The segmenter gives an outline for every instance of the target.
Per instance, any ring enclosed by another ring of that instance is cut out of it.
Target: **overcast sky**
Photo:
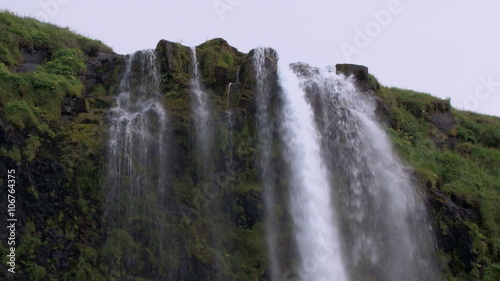
[[[320,67],[346,62],[366,65],[382,84],[421,91],[443,98],[450,97],[454,107],[500,116],[500,15],[500,1],[482,0],[471,1],[465,0],[416,1],[406,0],[352,0],[348,1],[332,0],[176,0],[145,0],[139,1],[97,0],[0,0],[0,8],[8,9],[24,16],[33,16],[73,30],[83,35],[103,41],[118,53],[125,54],[141,49],[154,48],[161,38],[191,46],[200,44],[211,38],[221,37],[244,53],[257,46],[267,46],[277,49],[281,59],[288,62],[301,61]]]

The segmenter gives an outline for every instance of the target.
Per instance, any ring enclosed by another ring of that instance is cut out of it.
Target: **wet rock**
[[[301,62],[297,62],[299,63],[293,63],[289,66],[292,70],[298,77],[302,77],[304,78],[313,76],[319,74],[319,68],[310,66],[309,64]]]
[[[439,190],[427,187],[428,202],[434,223],[434,229],[437,240],[438,248],[461,262],[450,262],[449,267],[454,274],[458,273],[461,269],[456,267],[457,264],[463,264],[466,271],[470,272],[473,267],[472,265],[475,259],[473,251],[473,237],[470,229],[468,225],[471,223],[477,223],[479,216],[478,212],[470,205],[456,198],[449,198]]]
[[[368,90],[369,75],[368,69],[367,67],[362,65],[348,64],[336,64],[335,69],[336,67],[336,73],[339,74],[343,74],[347,76],[353,75],[356,81],[357,86],[362,90]]]
[[[162,68],[167,71],[168,74],[172,74],[175,70],[175,67],[173,66],[174,58],[174,43],[170,41],[164,40],[162,40],[158,43],[156,48],[160,55],[160,57],[163,57],[166,64],[167,65],[162,64]]]

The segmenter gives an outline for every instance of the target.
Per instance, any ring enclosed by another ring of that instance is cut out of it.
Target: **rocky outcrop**
[[[362,90],[368,90],[369,82],[368,68],[367,67],[362,65],[348,64],[336,64],[336,66],[335,66],[337,74],[342,74],[348,76],[353,75],[356,82],[356,85]]]
[[[437,101],[432,103],[432,108],[425,117],[437,130],[437,132],[440,137],[433,137],[432,139],[433,141],[439,149],[444,150],[445,147],[453,150],[458,143],[457,134],[457,122],[451,111],[450,100],[445,100],[443,101]]]
[[[299,63],[294,63],[290,64],[290,67],[297,76],[306,78],[315,75],[319,74],[319,68],[310,66],[309,64],[301,62],[297,62]]]
[[[51,55],[48,51],[40,49],[34,49],[30,50],[25,48],[21,48],[22,62],[18,65],[14,67],[13,71],[15,72],[24,73],[33,71],[37,67],[41,65],[51,59]]]
[[[86,95],[91,94],[95,88],[99,85],[103,86],[108,92],[113,84],[115,84],[122,68],[123,60],[123,56],[115,53],[110,52],[106,52],[100,51],[95,56],[86,58],[86,69],[78,78],[84,83],[86,91]]]
[[[460,202],[456,197],[450,198],[437,189],[434,189],[427,185],[428,203],[432,217],[437,244],[439,249],[451,256],[451,260],[449,260],[447,266],[449,266],[452,274],[457,275],[464,271],[469,273],[473,268],[474,259],[477,259],[474,249],[473,242],[474,238],[470,230],[470,224],[478,223],[479,214],[473,207],[464,202]]]
[[[81,113],[88,112],[88,103],[87,99],[83,98],[76,97],[74,98],[64,98],[62,109],[61,113],[64,115],[69,115],[73,116],[78,114]]]

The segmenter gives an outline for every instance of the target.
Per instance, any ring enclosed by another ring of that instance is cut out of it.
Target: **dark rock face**
[[[435,138],[432,139],[436,146],[442,150],[443,150],[445,146],[451,149],[455,149],[458,142],[457,135],[457,124],[455,119],[453,115],[450,110],[450,107],[446,108],[442,108],[436,107],[436,110],[430,114],[426,117],[431,124],[438,130],[439,134],[445,137],[444,140],[442,140]]]
[[[343,74],[347,76],[353,75],[356,81],[357,86],[362,90],[367,90],[368,88],[369,77],[368,72],[369,74],[368,69],[366,66],[350,64],[336,64],[336,66],[335,66],[337,74]]]
[[[473,207],[463,202],[455,202],[438,190],[428,187],[427,190],[428,205],[432,214],[434,225],[434,231],[436,236],[439,249],[451,255],[452,259],[447,263],[454,275],[458,274],[462,271],[469,272],[472,270],[472,265],[476,257],[473,251],[473,238],[469,228],[468,223],[477,223],[479,215]]]
[[[299,63],[294,63],[290,64],[290,67],[293,71],[298,77],[311,77],[311,76],[319,74],[319,68],[310,66],[309,64],[301,62],[297,62]]]
[[[49,60],[51,56],[50,53],[44,50],[29,50],[25,48],[21,48],[22,55],[23,59],[23,63],[19,65],[14,68],[14,72],[18,72],[23,73],[32,71],[37,67],[41,65],[45,62]]]
[[[64,98],[63,104],[62,107],[62,112],[60,112],[64,115],[70,115],[74,116],[80,113],[88,112],[87,106],[88,108],[87,102],[85,98],[81,98],[75,97],[77,98]]]
[[[166,73],[170,75],[175,72],[174,61],[174,55],[175,47],[173,42],[165,40],[161,40],[157,45],[156,48],[165,63],[162,64],[162,72]]]
[[[86,89],[86,92],[89,93],[98,85],[102,85],[108,91],[111,85],[111,84],[115,82],[117,74],[121,69],[120,69],[123,58],[124,57],[115,53],[107,52],[98,52],[96,56],[91,57],[87,57],[86,62],[87,66],[87,70],[78,77],[84,84]]]
[[[43,241],[50,241],[52,245],[57,245],[55,251],[49,246],[38,249],[40,258],[55,258],[59,265],[58,270],[67,271],[70,265],[68,261],[75,253],[76,249],[73,243],[65,239],[61,233],[52,229],[46,229],[46,217],[54,216],[62,212],[74,213],[76,210],[64,203],[65,193],[63,186],[64,174],[64,169],[53,159],[45,158],[33,162],[28,165],[23,165],[19,166],[12,162],[5,163],[5,167],[16,170],[16,183],[17,187],[16,198],[17,201],[16,216],[18,220],[17,228],[19,232],[17,234],[18,241],[23,238],[21,230],[24,229],[28,220],[34,223],[35,227],[39,230]],[[36,186],[40,197],[35,199],[32,194],[23,190],[23,189],[32,186]],[[6,192],[0,195],[0,200],[6,201]],[[4,238],[3,232],[0,237]]]
[[[17,163],[9,159],[0,159],[0,171],[15,170],[16,190],[16,228],[16,248],[18,252],[17,259],[32,262],[44,267],[48,259],[53,259],[56,266],[53,270],[60,272],[69,272],[74,265],[74,260],[80,256],[77,244],[83,242],[82,240],[65,237],[62,225],[68,223],[73,226],[79,222],[70,222],[69,219],[75,218],[80,215],[80,210],[68,199],[78,197],[75,191],[68,190],[68,171],[64,168],[58,155],[62,153],[57,149],[57,142],[52,139],[53,144],[48,142],[41,147],[46,152],[44,157],[38,157],[30,162],[24,161]],[[6,130],[3,120],[0,124],[0,139],[6,147],[12,147],[26,145],[24,139],[29,132]],[[27,241],[43,241],[43,244],[36,242],[30,245],[37,256],[29,257],[20,253],[23,245]],[[1,192],[0,197],[0,202],[7,202],[7,192]],[[59,223],[51,221],[54,217],[67,218]],[[7,241],[6,232],[0,232],[0,239]],[[6,212],[0,212],[0,218],[6,219]],[[2,274],[7,271],[4,265],[0,265]],[[28,231],[27,224],[31,224],[35,229]],[[93,221],[85,227],[89,227],[97,222]],[[22,272],[18,272],[19,276],[24,276]],[[81,230],[85,229],[82,224]],[[84,196],[80,197],[84,201]]]

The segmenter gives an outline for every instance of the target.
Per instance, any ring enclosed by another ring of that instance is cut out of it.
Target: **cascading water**
[[[234,144],[233,131],[234,127],[233,120],[233,109],[230,108],[230,101],[231,89],[234,83],[229,83],[228,86],[226,101],[226,108],[225,112],[226,122],[226,134],[225,138],[228,144],[227,148],[227,152],[225,158],[226,167],[228,174],[233,174],[233,170],[234,161],[232,152]]]
[[[204,201],[198,203],[203,213],[203,220],[209,232],[208,237],[209,242],[206,246],[212,249],[213,280],[223,280],[223,272],[224,268],[222,254],[225,250],[223,245],[224,237],[219,234],[227,232],[227,225],[220,215],[224,203],[221,195],[218,168],[215,164],[218,159],[215,146],[215,136],[214,128],[219,121],[217,116],[215,115],[214,104],[208,92],[204,89],[202,81],[202,76],[198,69],[199,66],[196,51],[196,47],[191,47],[192,61],[192,77],[190,81],[190,96],[192,117],[195,130],[195,134],[197,153],[197,163],[198,167],[196,185],[199,193],[203,194],[202,199]],[[227,173],[231,173],[232,165],[227,161]],[[232,141],[228,129],[228,142]]]
[[[105,217],[107,221],[109,231],[118,230],[124,233],[137,243],[161,251],[162,240],[165,235],[161,221],[163,206],[162,200],[165,196],[167,182],[166,177],[166,146],[165,133],[167,121],[167,115],[160,101],[161,96],[159,91],[160,75],[154,50],[146,50],[137,52],[127,58],[124,74],[119,87],[120,93],[116,100],[116,106],[110,110],[108,118],[110,123],[107,160]],[[144,241],[145,233],[138,233],[139,226],[149,230],[149,241]]]
[[[127,59],[125,72],[120,85],[120,93],[116,101],[116,106],[110,111],[110,135],[108,143],[107,186],[107,207],[117,203],[119,207],[114,218],[120,218],[116,221],[121,223],[120,217],[124,214],[125,219],[145,212],[146,205],[142,205],[140,200],[164,192],[165,176],[164,169],[165,165],[164,161],[166,150],[164,136],[167,118],[160,100],[159,83],[159,75],[154,50],[138,51]]]
[[[301,84],[312,106],[321,138],[323,159],[327,165],[333,185],[333,200],[340,216],[345,261],[351,280],[380,280],[397,281],[438,280],[433,253],[433,244],[430,226],[426,219],[426,211],[420,195],[414,188],[410,174],[393,151],[389,138],[376,121],[374,101],[366,94],[356,89],[353,79],[323,71],[304,64],[293,64],[292,68],[300,78]],[[307,204],[299,197],[294,204]],[[317,187],[315,193],[320,192]]]
[[[226,128],[226,135],[225,139],[228,143],[227,150],[225,157],[226,170],[229,175],[232,175],[234,172],[234,167],[235,163],[233,158],[234,136],[233,138],[234,124],[234,116],[235,110],[233,107],[234,94],[232,94],[234,88],[236,90],[235,92],[239,90],[239,75],[240,69],[238,69],[236,76],[236,81],[228,83],[228,88],[226,94],[226,108],[225,112]]]
[[[374,104],[369,95],[358,90],[351,79],[301,64],[292,64],[292,71],[281,70],[279,78],[270,65],[276,63],[277,55],[272,49],[254,49],[256,120],[258,138],[259,166],[266,216],[266,236],[270,261],[269,280],[276,281],[291,277],[288,273],[293,265],[288,261],[298,260],[297,276],[304,281],[351,280],[401,281],[439,280],[433,256],[434,247],[425,209],[420,194],[413,188],[411,175],[392,150],[390,140],[376,120]],[[147,252],[156,256],[157,280],[175,280],[175,273],[171,273],[165,254],[176,244],[170,243],[166,227],[176,220],[168,220],[168,211],[167,196],[168,174],[166,130],[168,118],[161,102],[159,69],[154,51],[141,51],[127,58],[125,70],[116,104],[109,114],[110,126],[108,148],[105,215],[110,243],[114,247],[130,247],[125,255],[113,265],[132,275],[137,265],[133,259]],[[198,170],[193,182],[199,193],[217,177],[216,172],[225,169],[216,161],[222,159],[228,164],[224,172],[233,175],[238,168],[237,157],[231,154],[239,139],[231,134],[238,129],[238,112],[233,106],[239,95],[238,82],[228,85],[225,110],[221,121],[207,93],[203,89],[196,56],[196,48],[192,48],[192,78],[190,82],[190,91]],[[198,223],[210,231],[205,241],[211,252],[205,257],[212,262],[211,277],[223,281],[233,244],[222,236],[232,231],[230,217],[221,216],[221,211],[233,197],[221,196],[206,197]],[[228,145],[222,157],[215,146],[215,128],[226,128]],[[178,262],[176,252],[172,251],[169,261]],[[294,232],[294,242],[289,242],[288,231]],[[192,261],[187,252],[182,261]],[[296,245],[297,252],[284,246]],[[288,214],[293,224],[285,222]]]
[[[347,280],[341,252],[339,232],[332,200],[331,188],[326,167],[322,158],[321,144],[311,107],[307,102],[304,93],[298,86],[298,81],[291,71],[283,72],[282,70],[281,75],[283,89],[286,98],[283,110],[282,134],[287,148],[286,159],[291,167],[290,188],[291,214],[295,225],[294,229],[296,242],[300,253],[301,264],[299,272],[302,281],[309,281]]]
[[[261,183],[263,187],[264,198],[266,217],[266,233],[268,249],[268,255],[271,269],[270,272],[270,277],[272,281],[276,281],[281,279],[277,249],[278,239],[277,220],[275,206],[276,188],[274,179],[276,172],[271,163],[271,157],[273,141],[273,133],[276,129],[272,118],[271,101],[273,93],[271,83],[277,78],[268,72],[266,65],[266,56],[276,56],[271,49],[261,48],[254,49],[254,67],[256,78],[256,96],[257,110],[256,115],[258,131],[259,145],[259,163]]]
[[[198,68],[198,64],[196,52],[196,47],[191,47],[192,59],[192,67],[193,77],[190,82],[191,101],[194,123],[197,135],[197,147],[200,158],[199,164],[202,175],[205,179],[210,176],[209,168],[212,166],[213,148],[213,131],[212,127],[213,123],[211,111],[211,106],[209,96],[203,89],[201,78]]]

